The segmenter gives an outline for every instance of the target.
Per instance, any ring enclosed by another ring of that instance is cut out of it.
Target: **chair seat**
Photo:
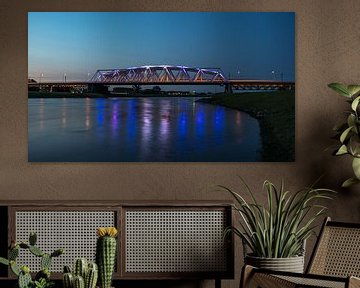
[[[316,287],[337,288],[345,288],[346,286],[346,278],[342,279],[342,281],[335,281],[335,279],[328,279],[310,278],[306,277],[309,275],[304,276],[307,278],[298,277],[294,276],[282,276],[278,275],[277,277],[293,283],[297,286],[294,287],[304,287],[302,286],[309,287],[307,286]]]
[[[290,288],[318,287],[327,288],[339,288],[356,287],[360,287],[360,279],[356,277],[339,277],[322,275],[310,274],[304,274],[289,272],[274,271],[263,269],[256,268],[249,265],[246,265],[243,270],[244,275],[246,278],[243,287],[256,288],[260,287],[263,288],[271,288],[275,287]],[[352,285],[348,286],[350,282]]]

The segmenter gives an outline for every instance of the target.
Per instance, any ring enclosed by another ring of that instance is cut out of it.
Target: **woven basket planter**
[[[269,258],[255,257],[250,255],[246,255],[245,259],[245,263],[252,266],[259,268],[273,270],[278,271],[282,271],[302,273],[304,272],[304,256],[298,256],[286,258]]]

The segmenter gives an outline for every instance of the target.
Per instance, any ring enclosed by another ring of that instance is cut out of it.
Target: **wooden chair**
[[[333,222],[330,218],[326,218],[323,225],[305,274],[286,272],[282,272],[260,269],[247,265],[243,268],[240,287],[245,288],[253,288],[298,287],[320,287],[343,288],[351,288],[360,287],[360,248],[360,223],[351,223]]]

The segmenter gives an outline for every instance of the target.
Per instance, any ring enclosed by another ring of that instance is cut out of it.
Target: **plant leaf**
[[[358,184],[360,183],[360,180],[355,177],[352,177],[343,182],[342,187],[347,188],[353,185]]]
[[[336,153],[336,155],[343,155],[348,153],[348,149],[347,149],[346,145],[342,145],[338,150]]]
[[[9,265],[9,260],[5,258],[1,257],[0,258],[0,263],[5,265]]]
[[[357,108],[360,100],[360,96],[356,97],[353,101],[351,105],[352,110],[355,111],[356,111]]]
[[[350,98],[351,96],[346,85],[339,83],[332,83],[327,86],[332,89],[341,95],[346,97]]]
[[[350,127],[349,127],[341,134],[340,139],[341,143],[345,143],[343,142],[347,139],[346,138],[351,130],[352,130],[352,126]]]
[[[354,126],[355,126],[356,122],[355,123],[356,119],[356,116],[352,113],[350,113],[347,119],[347,123],[349,127]]]
[[[354,157],[352,164],[352,166],[354,173],[356,177],[356,178],[360,180],[360,158]]]
[[[358,93],[359,95],[360,91],[360,85],[348,85],[347,88],[348,92],[350,95],[351,96],[357,96]]]
[[[358,135],[354,134],[355,135],[352,135],[349,141],[349,145],[350,145],[352,151],[352,155],[355,157],[356,157],[360,156],[360,139]]]
[[[20,272],[21,272],[20,268],[17,266],[15,261],[10,261],[10,267],[12,271],[15,275],[19,276]]]

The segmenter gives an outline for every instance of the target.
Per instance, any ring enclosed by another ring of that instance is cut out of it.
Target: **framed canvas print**
[[[262,162],[269,161],[284,162],[295,161],[295,14],[290,12],[28,12],[28,161],[33,162]]]

